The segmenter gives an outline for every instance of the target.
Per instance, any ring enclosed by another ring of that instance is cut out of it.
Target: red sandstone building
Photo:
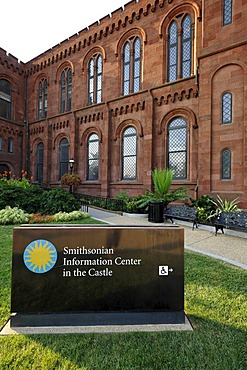
[[[19,175],[24,168],[37,181],[46,186],[59,186],[62,175],[67,172],[69,159],[74,158],[74,171],[80,175],[84,183],[76,190],[82,193],[112,197],[125,189],[134,196],[152,187],[151,172],[154,168],[168,167],[174,169],[174,185],[185,185],[190,188],[193,197],[199,197],[204,194],[219,195],[228,199],[239,196],[242,209],[247,209],[247,49],[246,45],[247,0],[209,0],[205,1],[179,0],[134,0],[86,28],[25,64],[0,48],[0,172],[7,170]]]

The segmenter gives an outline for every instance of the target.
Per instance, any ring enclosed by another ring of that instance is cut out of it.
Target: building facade
[[[168,167],[174,170],[173,186],[184,185],[188,187],[193,198],[206,194],[213,196],[219,195],[228,199],[239,197],[241,208],[247,209],[247,48],[246,44],[247,2],[243,0],[209,0],[205,1],[157,0],[134,0],[103,18],[25,64],[0,49],[0,172],[7,170],[17,174],[23,169],[38,182],[46,186],[60,186],[61,175],[69,171],[69,159],[74,158],[74,171],[80,175],[83,184],[75,191],[88,194],[112,197],[122,191],[128,191],[130,195],[135,196],[152,187],[152,169]]]

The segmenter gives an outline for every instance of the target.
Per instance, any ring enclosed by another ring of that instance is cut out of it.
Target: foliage
[[[216,208],[211,213],[208,217],[208,219],[216,219],[221,213],[222,212],[233,212],[233,213],[241,211],[237,204],[239,203],[238,198],[232,199],[234,200],[229,201],[225,199],[223,200],[218,194],[216,200],[212,199],[211,201],[214,205]]]
[[[187,189],[181,186],[171,191],[171,186],[173,178],[173,171],[168,169],[154,169],[152,175],[154,186],[154,192],[150,190],[146,190],[146,192],[137,202],[138,206],[143,208],[148,206],[150,201],[162,201],[165,207],[171,202],[177,200],[184,200],[187,196]]]
[[[61,179],[61,183],[64,185],[73,186],[77,186],[81,185],[82,182],[81,179],[78,174],[70,174],[66,173],[68,174],[64,174]]]
[[[81,220],[85,219],[90,217],[88,213],[80,211],[74,211],[70,212],[59,212],[53,215],[43,215],[39,213],[29,215],[29,222],[30,224],[35,223],[48,223],[65,222]]]
[[[60,188],[55,188],[50,190],[46,190],[42,195],[40,202],[40,213],[43,214],[53,214],[57,213],[61,211],[66,212],[74,211],[79,209],[81,204],[79,200],[74,197],[73,194],[71,194],[67,192]]]
[[[0,210],[7,206],[14,207],[18,207],[28,213],[35,213],[39,211],[40,207],[40,199],[44,191],[43,189],[36,185],[30,185],[30,187],[21,187],[17,185],[14,182],[8,183],[4,181],[0,180],[0,191],[1,195],[0,200]]]
[[[130,199],[130,197],[128,195],[129,191],[123,191],[119,192],[117,195],[116,193],[115,199],[122,200],[127,203]]]
[[[22,210],[17,207],[11,208],[10,206],[6,206],[4,209],[0,210],[0,224],[3,225],[12,225],[17,224],[24,223],[28,222],[28,214],[26,213]]]
[[[74,221],[77,220],[85,219],[90,217],[88,213],[80,211],[73,211],[68,213],[66,212],[60,212],[55,214],[54,217],[55,221],[58,222]]]
[[[130,192],[126,191],[123,191],[121,192],[115,196],[115,199],[121,200],[123,203],[123,205],[121,210],[128,213],[145,213],[145,209],[140,208],[138,205],[138,201],[142,199],[142,195],[138,195],[137,197],[129,197],[128,194]]]
[[[209,215],[213,213],[215,210],[216,206],[212,203],[213,198],[207,195],[204,195],[202,196],[196,200],[194,200],[190,198],[190,204],[187,205],[195,207],[198,209],[198,214],[197,218],[199,223],[208,223],[209,218],[208,220]]]
[[[52,215],[43,215],[39,213],[33,213],[29,215],[28,221],[30,224],[41,223],[51,223],[55,222],[55,217]]]
[[[31,187],[31,182],[33,179],[33,177],[31,177],[29,181],[27,178],[27,172],[24,170],[22,170],[21,173],[21,177],[18,177],[18,178],[10,171],[4,171],[4,173],[2,174],[0,174],[0,181],[3,182],[4,182],[10,186],[15,186],[23,188],[27,188]]]

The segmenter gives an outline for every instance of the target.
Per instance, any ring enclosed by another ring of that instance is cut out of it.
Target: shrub
[[[55,221],[58,222],[74,221],[88,218],[89,217],[90,217],[88,213],[80,211],[73,211],[68,213],[64,212],[60,212],[55,214],[54,217]]]
[[[35,213],[39,211],[40,205],[40,199],[44,191],[40,187],[35,185],[31,185],[28,187],[23,187],[16,184],[19,183],[14,181],[10,182],[0,180],[0,191],[1,195],[0,202],[0,210],[8,206],[12,207],[17,207],[23,210],[28,213]]]
[[[55,222],[55,217],[52,215],[41,215],[40,213],[36,213],[34,214],[30,214],[29,217],[28,221],[30,224],[39,223],[50,223]]]
[[[55,188],[53,189],[44,191],[41,198],[40,203],[40,213],[43,214],[53,214],[57,213],[61,211],[66,212],[74,211],[79,209],[81,205],[80,201],[73,196],[73,194],[71,194],[60,188]]]
[[[8,206],[1,210],[0,211],[0,224],[3,225],[11,224],[12,225],[24,223],[27,223],[28,221],[28,214],[26,213],[21,209],[17,207],[12,208],[9,206]]]
[[[201,223],[208,223],[209,221],[209,216],[214,212],[216,207],[212,201],[214,199],[207,195],[204,195],[202,196],[196,200],[190,199],[190,204],[187,204],[187,205],[195,207],[198,209],[198,222]]]

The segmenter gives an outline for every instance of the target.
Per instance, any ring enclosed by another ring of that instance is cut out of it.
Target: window
[[[61,178],[64,174],[68,173],[69,154],[69,147],[68,140],[65,138],[61,140],[59,150],[60,165],[59,178]]]
[[[192,40],[192,36],[191,17],[188,15],[186,15],[183,20],[182,23],[182,78],[189,77],[191,74],[191,64]]]
[[[37,161],[36,174],[36,178],[38,182],[42,182],[43,180],[43,167],[44,149],[44,145],[43,143],[39,143],[37,147]]]
[[[168,48],[169,55],[168,74],[168,82],[173,81],[177,79],[178,61],[178,34],[177,36],[178,31],[178,27],[176,21],[172,22],[169,28],[169,50]]]
[[[122,83],[123,87],[123,92],[122,90],[123,95],[127,95],[131,93],[138,92],[141,88],[141,72],[142,54],[142,50],[141,41],[139,37],[134,36],[129,38],[129,40],[124,44],[123,51],[123,79]]]
[[[229,24],[232,23],[232,0],[223,0],[223,24],[224,26]]]
[[[97,134],[92,134],[89,136],[88,143],[88,151],[87,156],[88,160],[88,164],[87,179],[90,180],[98,180],[99,168],[99,139]]]
[[[231,151],[228,149],[224,149],[221,154],[221,179],[224,180],[231,179]]]
[[[225,124],[232,123],[232,94],[229,92],[227,92],[222,95],[222,124]]]
[[[123,135],[122,148],[122,179],[125,180],[136,180],[137,176],[137,132],[135,128],[133,127],[129,127],[124,131]]]
[[[38,120],[43,119],[47,117],[47,81],[46,79],[42,79],[39,84],[38,89]]]
[[[72,73],[71,68],[67,68],[62,72],[61,76],[60,85],[60,113],[62,113],[67,112],[71,110],[72,92]]]
[[[4,150],[3,149],[3,140],[1,136],[0,137],[0,151]]]
[[[90,59],[89,63],[88,74],[88,103],[89,105],[97,103],[100,103],[102,100],[102,84],[103,64],[103,60],[101,55],[100,54],[96,54]]]
[[[171,121],[168,127],[168,168],[174,170],[174,179],[187,179],[187,123],[184,118],[178,117]]]
[[[0,117],[8,119],[11,119],[12,97],[12,87],[10,83],[6,80],[5,79],[1,79],[0,82]]]
[[[13,140],[14,139],[10,138],[8,140],[8,153],[13,153]]]
[[[168,75],[167,79],[169,83],[176,80],[179,78],[185,78],[191,76],[192,70],[192,20],[189,14],[181,15],[177,16],[175,20],[172,21],[168,29],[168,69],[167,73]],[[179,31],[181,27],[181,32]]]

